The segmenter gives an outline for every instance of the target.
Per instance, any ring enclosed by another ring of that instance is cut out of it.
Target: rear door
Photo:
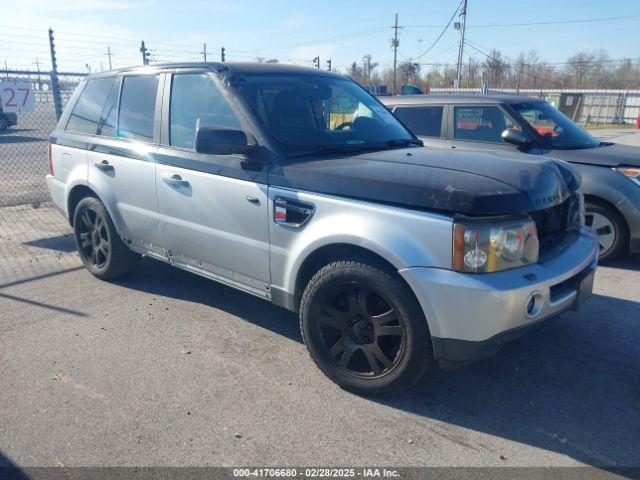
[[[421,139],[426,146],[441,148],[445,147],[446,140],[445,136],[446,118],[446,110],[444,105],[407,105],[405,106],[396,106],[393,110],[394,115],[399,119],[417,136]]]
[[[159,133],[155,118],[159,115],[161,102],[158,92],[161,88],[160,75],[127,75],[117,78],[104,110],[102,123],[97,135],[92,141],[88,153],[89,175],[89,186],[97,192],[107,206],[121,235],[127,240],[131,240],[131,246],[135,249],[150,251],[157,256],[162,256],[162,239],[160,235],[155,187],[155,157]]]
[[[206,125],[240,129],[245,128],[241,114],[226,97],[223,89],[210,71],[191,71],[166,75],[165,84],[162,145],[159,149],[156,176],[156,184],[162,234],[172,262],[183,267],[262,296],[268,297],[269,269],[269,250],[266,169],[247,164],[246,158],[240,155],[217,155],[197,153],[194,148],[197,127]]]

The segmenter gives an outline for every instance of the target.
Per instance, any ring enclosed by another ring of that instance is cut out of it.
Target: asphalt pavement
[[[339,389],[317,370],[302,344],[296,316],[259,299],[148,259],[132,277],[112,283],[97,280],[81,267],[63,219],[43,230],[3,240],[14,247],[12,258],[4,258],[0,288],[0,364],[2,368],[0,395],[0,458],[19,466],[160,466],[207,465],[462,466],[640,466],[640,291],[640,258],[628,258],[598,270],[594,296],[582,312],[568,313],[509,345],[495,358],[448,373],[436,370],[425,376],[415,388],[397,397],[379,399],[359,397]],[[38,226],[40,215],[56,218],[52,211],[5,208],[1,220],[15,215]]]

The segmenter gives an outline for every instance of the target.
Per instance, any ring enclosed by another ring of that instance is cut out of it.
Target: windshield
[[[594,138],[562,113],[546,102],[514,104],[512,106],[536,132],[550,148],[563,149],[567,149],[590,148],[599,146],[599,141]]]
[[[343,78],[308,74],[288,74],[247,74],[234,78],[237,87],[289,157],[344,151],[357,151],[420,144],[395,118],[392,114],[373,97],[352,81]]]

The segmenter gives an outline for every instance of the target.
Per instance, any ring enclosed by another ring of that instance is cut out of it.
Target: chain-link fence
[[[73,241],[70,228],[63,217],[57,213],[50,202],[45,180],[49,168],[48,159],[49,136],[57,123],[50,75],[33,72],[9,73],[4,72],[0,81],[30,83],[34,99],[34,112],[17,113],[17,124],[0,132],[0,286],[17,279],[36,275],[77,264],[77,259],[73,254]],[[65,105],[82,77],[78,75],[60,75],[60,104]]]
[[[34,112],[17,114],[17,124],[0,132],[0,177],[3,187],[0,191],[0,207],[40,203],[48,200],[44,177],[48,171],[48,151],[49,135],[54,129],[57,122],[49,75],[42,75],[37,73],[16,75],[6,74],[2,81],[30,83],[34,96]],[[82,77],[76,76],[63,76],[59,82],[61,102],[64,106]]]

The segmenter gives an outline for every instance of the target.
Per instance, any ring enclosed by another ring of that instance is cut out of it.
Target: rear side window
[[[424,106],[422,107],[399,107],[394,112],[395,116],[401,120],[415,135],[431,137],[441,137],[441,131],[443,111],[443,106]]]
[[[98,135],[113,137],[115,136],[116,128],[117,103],[118,87],[119,83],[115,81],[110,91],[103,109],[101,123],[98,131]]]
[[[503,110],[496,106],[456,106],[454,109],[454,138],[463,140],[478,141],[494,143],[503,143],[501,135],[504,130],[508,128],[520,129]]]
[[[149,142],[153,140],[153,133],[155,109],[158,83],[158,76],[130,76],[124,77],[121,95],[119,112],[117,137],[145,141]]]
[[[101,79],[89,80],[86,85],[72,111],[67,124],[66,130],[71,132],[94,135],[97,134],[102,112],[113,83],[113,78]]]
[[[195,136],[197,128],[201,126],[219,126],[240,129],[241,125],[235,113],[212,78],[206,74],[178,74],[173,77],[170,105],[170,145],[193,149],[195,144]]]

